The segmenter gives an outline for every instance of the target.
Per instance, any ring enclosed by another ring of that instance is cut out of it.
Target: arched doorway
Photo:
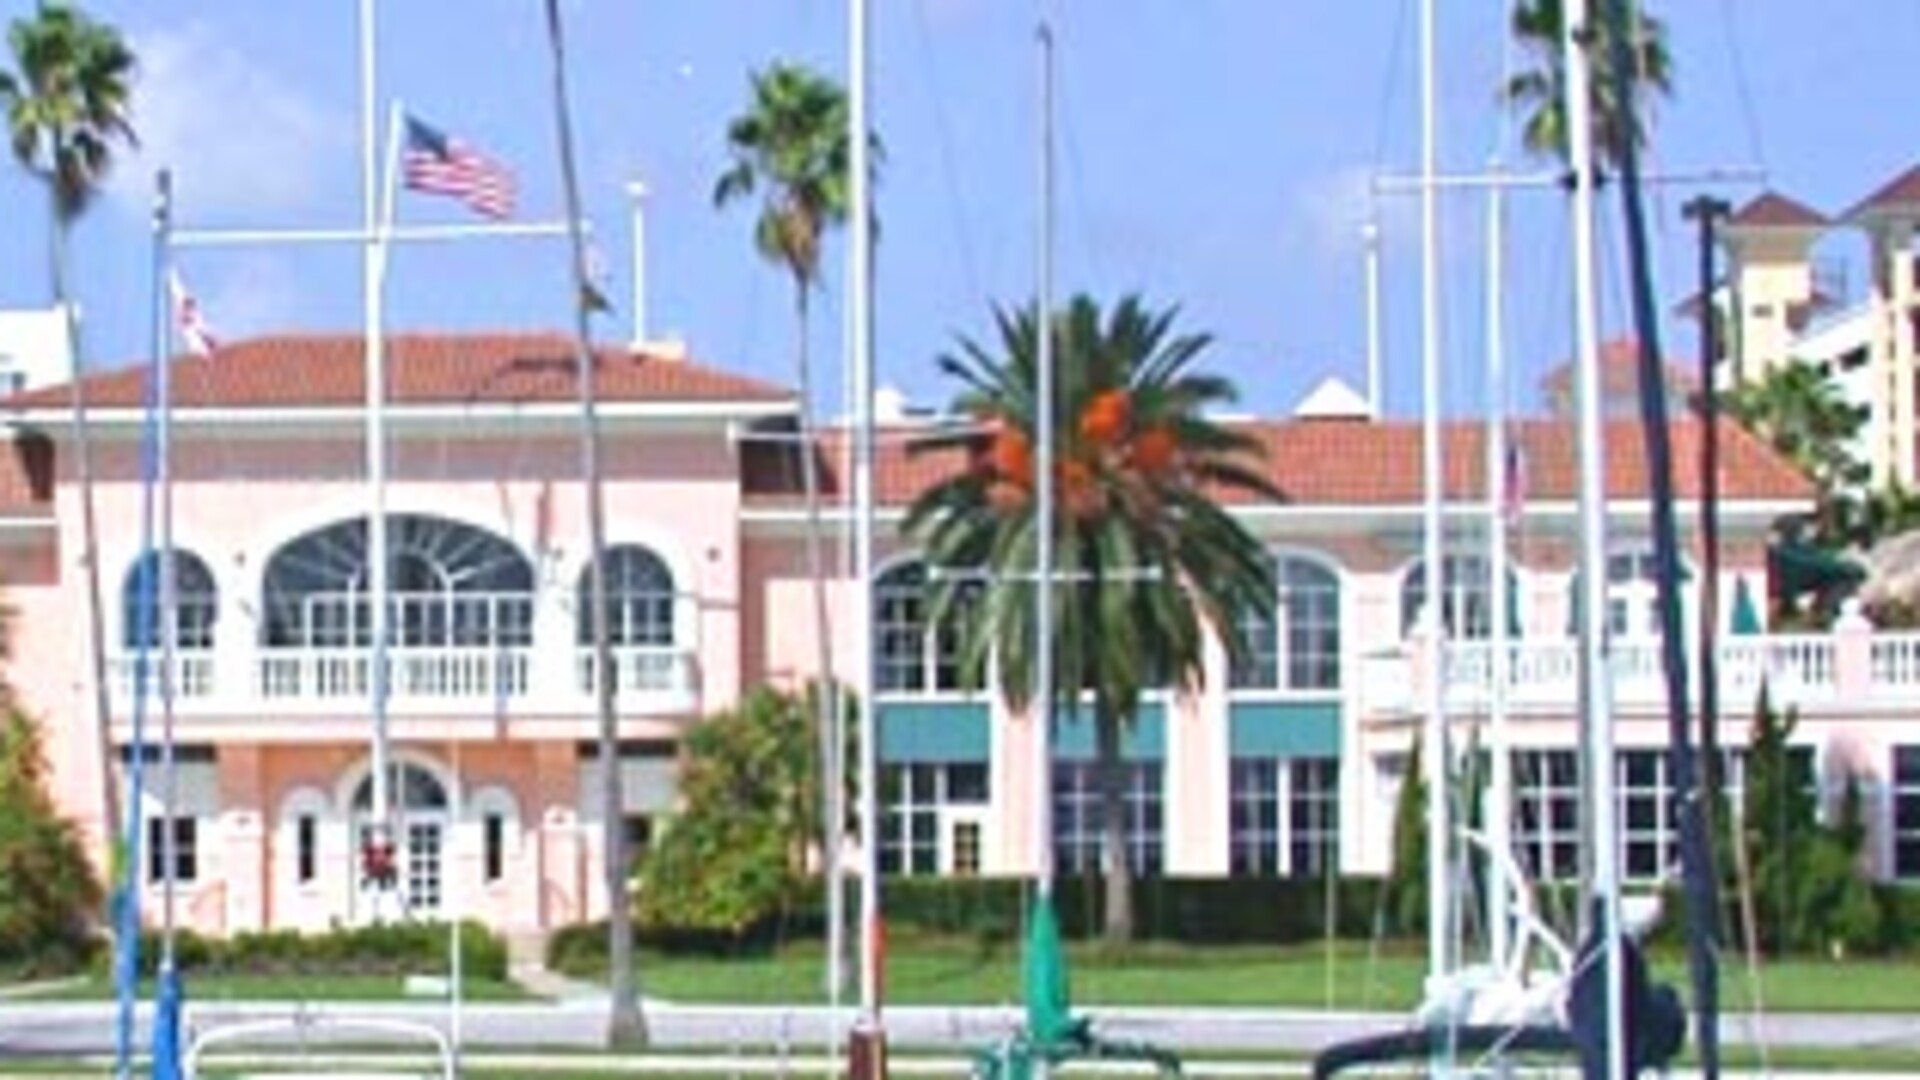
[[[392,761],[389,770],[395,843],[395,880],[403,910],[411,917],[435,918],[442,913],[448,840],[451,826],[450,803],[445,785],[433,771],[414,761]],[[363,872],[362,854],[372,822],[372,771],[356,787],[351,806],[354,842],[350,851],[355,916],[363,917],[376,911],[372,885]]]

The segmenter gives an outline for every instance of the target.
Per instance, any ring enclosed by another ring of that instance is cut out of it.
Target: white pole
[[[1384,401],[1381,284],[1381,265],[1380,232],[1377,220],[1371,218],[1362,225],[1365,272],[1366,334],[1366,375],[1367,397],[1373,419],[1380,419],[1384,414]]]
[[[1606,580],[1605,449],[1602,423],[1596,297],[1593,264],[1594,184],[1589,60],[1582,41],[1589,28],[1587,0],[1567,0],[1563,31],[1568,148],[1573,185],[1571,202],[1575,290],[1577,443],[1579,448],[1578,555],[1581,598],[1579,625],[1582,739],[1585,756],[1583,776],[1587,786],[1593,911],[1591,924],[1603,945],[1609,1074],[1615,1080],[1625,1080],[1624,1028],[1619,1010],[1624,973],[1621,961],[1613,731],[1610,707],[1610,650],[1605,601]]]
[[[383,549],[384,531],[381,477],[384,471],[383,432],[380,405],[384,366],[380,348],[380,258],[378,234],[380,219],[379,153],[376,94],[376,0],[361,0],[359,18],[363,231],[363,296],[365,389],[365,454],[370,494],[367,550],[370,634],[373,658],[368,677],[372,688],[371,815],[365,845],[386,843],[389,800],[383,671],[379,670],[386,618],[384,597],[386,566],[378,554]],[[380,887],[375,887],[371,913],[376,921],[385,916]],[[355,865],[356,881],[363,868]]]
[[[1053,38],[1050,26],[1044,22],[1037,29],[1040,102],[1040,196],[1036,285],[1037,387],[1035,512],[1036,542],[1036,632],[1035,685],[1032,697],[1035,867],[1037,887],[1042,898],[1050,904],[1054,887],[1052,796],[1052,732],[1054,689],[1053,575],[1055,551],[1054,518],[1055,359],[1052,329],[1053,221]]]
[[[445,907],[449,928],[449,1041],[457,1072],[463,1040],[463,1004],[462,906],[459,900],[465,896],[460,886],[465,868],[462,839],[468,832],[465,821],[464,781],[461,756],[461,741],[456,737],[450,741],[450,761],[452,776],[449,833],[445,847],[449,857],[445,861],[450,871],[444,875]]]
[[[178,842],[176,820],[180,814],[177,759],[174,732],[178,642],[178,585],[174,554],[171,455],[171,360],[176,329],[168,281],[161,285],[162,303],[166,305],[162,354],[156,358],[156,483],[159,490],[159,530],[158,605],[161,649],[162,779],[166,826],[161,839],[164,868],[162,970],[169,979],[176,973],[176,903]],[[163,270],[171,271],[171,258],[167,248],[171,217],[172,182],[169,169],[159,171],[156,220]]]
[[[1489,849],[1489,909],[1490,943],[1495,964],[1503,967],[1508,963],[1512,928],[1508,877],[1504,872],[1511,851],[1512,769],[1507,703],[1510,662],[1508,613],[1510,609],[1507,511],[1509,492],[1504,335],[1504,192],[1498,185],[1488,188],[1486,328],[1486,379],[1487,383],[1486,460],[1490,604],[1492,608],[1489,712],[1490,787],[1485,827]],[[1497,175],[1501,166],[1496,158],[1493,168]]]
[[[1425,689],[1424,770],[1428,795],[1427,836],[1429,931],[1429,976],[1438,977],[1451,972],[1450,927],[1450,831],[1447,781],[1449,770],[1445,706],[1443,597],[1447,588],[1442,530],[1443,471],[1438,243],[1438,210],[1435,186],[1421,188],[1423,452],[1423,534],[1425,587],[1422,620],[1424,660],[1427,676]],[[1437,153],[1435,0],[1424,0],[1421,11],[1422,73],[1422,174],[1430,178],[1436,172]]]
[[[631,303],[632,347],[637,351],[643,348],[648,339],[647,278],[645,200],[649,190],[644,182],[635,179],[625,186],[630,203],[631,240]]]
[[[873,456],[874,452],[873,249],[869,103],[868,94],[871,71],[869,48],[870,13],[866,0],[851,0],[849,26],[850,107],[848,120],[849,168],[848,328],[854,423],[852,454],[853,499],[856,511],[853,551],[855,594],[852,618],[860,661],[855,675],[860,727],[858,773],[862,863],[860,879],[859,991],[862,1028],[877,1038],[882,1029],[881,992],[884,976],[880,951],[882,924],[880,881],[879,729],[874,699],[876,651],[872,633],[875,542]],[[834,820],[827,840],[835,845],[840,841],[840,821]],[[836,701],[833,723],[840,730],[844,716]],[[837,763],[826,774],[838,778],[842,772]],[[836,974],[840,961],[837,949],[832,961]],[[833,896],[840,896],[841,884],[835,881]]]

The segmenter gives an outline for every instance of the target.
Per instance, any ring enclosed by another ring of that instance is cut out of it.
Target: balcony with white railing
[[[410,715],[443,717],[462,712],[479,717],[521,715],[593,717],[597,692],[592,651],[568,646],[545,651],[529,646],[395,646],[386,651],[388,715],[403,721]],[[355,714],[371,709],[373,658],[367,647],[262,647],[231,654],[206,650],[177,653],[172,664],[174,712],[187,720]],[[684,714],[700,707],[697,650],[687,645],[615,646],[612,650],[616,709],[624,716]],[[141,661],[132,653],[109,657],[109,678],[119,704],[116,715],[127,718],[141,686]],[[162,699],[161,660],[156,654],[145,658],[145,695],[150,707]]]
[[[1875,630],[1860,617],[1844,618],[1831,632],[1726,636],[1715,644],[1721,702],[1750,703],[1764,683],[1778,701],[1816,711],[1882,710],[1920,699],[1920,632]],[[1506,643],[1505,702],[1519,710],[1555,711],[1573,708],[1578,700],[1578,643],[1574,638],[1522,639]],[[1425,661],[1417,638],[1362,657],[1361,711],[1372,716],[1418,712],[1425,697]],[[1630,638],[1610,642],[1611,685],[1616,708],[1654,711],[1664,706],[1666,689],[1660,639]],[[1494,684],[1494,645],[1485,641],[1449,641],[1441,652],[1446,701],[1450,709],[1468,711],[1487,706]],[[1688,678],[1697,679],[1700,668],[1695,643],[1688,642]]]

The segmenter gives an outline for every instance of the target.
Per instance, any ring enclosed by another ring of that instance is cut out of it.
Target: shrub
[[[0,699],[0,805],[0,969],[18,975],[47,975],[83,969],[98,949],[94,923],[102,903],[102,891],[72,823],[58,815],[45,783],[46,766],[38,724]]]

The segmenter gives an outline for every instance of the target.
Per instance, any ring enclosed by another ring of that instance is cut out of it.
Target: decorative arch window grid
[[[175,549],[165,558],[157,551],[144,554],[129,571],[122,590],[123,643],[128,649],[161,647],[165,614],[162,610],[164,568],[171,563],[173,582],[173,623],[175,647],[185,650],[211,650],[218,611],[218,590],[208,565],[192,551]]]
[[[876,690],[885,693],[963,690],[962,651],[965,634],[971,621],[979,617],[983,586],[972,581],[961,586],[955,606],[937,626],[930,625],[931,605],[929,574],[923,561],[898,564],[881,575],[875,585],[874,633],[878,649],[876,664]]]
[[[1490,637],[1493,624],[1492,578],[1489,560],[1478,554],[1457,554],[1444,556],[1440,602],[1440,616],[1446,634],[1450,639],[1483,640]],[[1413,633],[1427,600],[1427,566],[1424,561],[1415,564],[1407,573],[1401,591],[1401,622],[1403,633]],[[1507,577],[1507,617],[1509,634],[1518,635],[1520,631],[1518,578],[1510,571]]]
[[[670,570],[656,553],[642,545],[625,544],[608,548],[605,554],[609,644],[616,646],[667,646],[675,643],[675,583]],[[583,567],[577,585],[576,643],[584,647],[593,644],[592,597],[592,566]]]
[[[1341,683],[1340,583],[1336,572],[1318,560],[1296,555],[1283,555],[1276,557],[1275,576],[1278,591],[1269,604],[1242,611],[1238,626],[1245,654],[1230,665],[1229,686],[1238,689],[1337,690]]]
[[[388,609],[391,644],[404,647],[528,646],[532,642],[534,566],[514,545],[492,533],[463,523],[426,515],[391,515],[388,520]],[[369,532],[365,518],[331,525],[309,533],[281,548],[269,561],[265,575],[263,634],[266,645],[315,648],[370,647],[372,643]]]

